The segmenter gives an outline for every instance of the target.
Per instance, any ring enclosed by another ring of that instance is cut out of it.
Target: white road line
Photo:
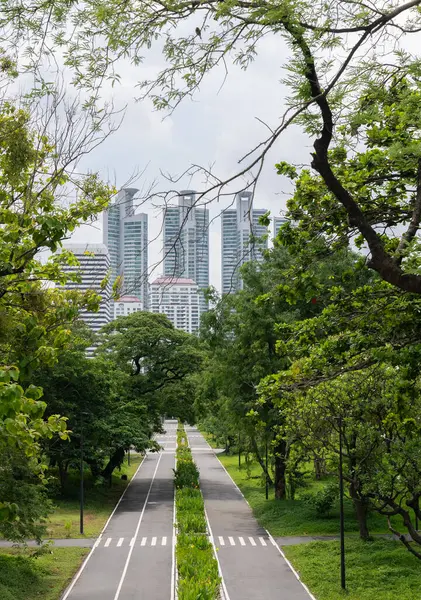
[[[100,543],[103,534],[122,500],[125,494],[130,486],[132,482],[136,477],[147,455],[145,454],[142,460],[132,478],[123,492],[114,508],[101,531],[98,537],[91,550],[84,561],[74,577],[71,582],[69,586],[62,599],[63,600],[67,600],[76,583],[80,577],[93,553]]]
[[[133,546],[135,541],[135,540],[133,537],[130,542],[130,546]]]
[[[110,544],[112,540],[112,539],[110,536],[108,539],[107,537],[106,543],[105,541],[104,547],[108,547]]]
[[[256,543],[253,537],[249,537],[250,544],[253,546],[256,546]]]
[[[124,538],[125,537],[121,537],[121,539],[120,537],[117,543],[117,547],[119,547],[123,544]]]
[[[277,545],[274,539],[270,536],[270,538],[269,538],[272,544],[276,547]]]
[[[246,544],[243,538],[244,537],[240,537],[238,538],[241,546],[245,546]]]
[[[170,600],[176,600],[177,578],[177,572],[175,551],[176,541],[176,512],[175,495],[174,491],[173,510],[173,517],[172,544],[172,555],[171,578],[171,583]],[[174,471],[177,467],[177,461],[175,455],[174,464]]]
[[[231,545],[231,546],[235,546],[235,543],[234,538],[229,536],[228,539]]]
[[[168,537],[164,536],[162,538],[162,546],[166,546],[167,542],[167,538]]]
[[[141,523],[149,498],[155,478],[162,456],[162,454],[160,454],[148,491],[137,525],[134,537],[136,542],[138,536]],[[126,561],[115,596],[114,595],[114,600],[118,600],[127,571],[128,567],[131,557],[133,551],[134,545],[130,547],[128,555]]]
[[[225,544],[224,538],[221,536],[218,537],[219,540],[219,544],[222,546],[226,545]]]
[[[157,537],[152,537],[151,546],[155,546],[157,541]]]
[[[259,541],[260,541],[262,546],[267,546],[267,544],[263,537],[259,537]]]
[[[315,596],[312,594],[306,584],[304,584],[300,577],[298,573],[274,539],[274,544],[279,553],[285,561],[293,573],[296,578],[305,590],[309,596],[310,600],[316,600]],[[215,457],[218,461],[220,465],[239,492],[245,501],[251,509],[251,507],[249,503],[242,492],[229,473],[225,467],[218,458],[214,450],[209,444],[209,448],[212,450]],[[269,539],[273,539],[272,535],[268,532],[267,532]],[[65,598],[62,599],[65,600]]]
[[[143,537],[141,541],[141,546],[145,546],[147,541],[147,537]],[[135,539],[134,537],[133,539]]]
[[[212,543],[213,552],[218,566],[218,570],[221,581],[221,600],[230,600],[230,598],[227,590],[222,571],[220,563],[219,558],[214,545]],[[213,540],[213,536],[211,527],[207,513],[204,507],[204,512],[208,530]]]

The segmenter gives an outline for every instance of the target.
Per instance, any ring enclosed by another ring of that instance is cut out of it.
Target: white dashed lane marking
[[[135,543],[135,538],[111,537],[100,539],[95,542],[95,547],[110,548],[118,548],[136,545],[143,547],[151,547],[155,548],[164,547],[168,547],[168,536],[144,536]],[[234,547],[238,548],[245,547],[267,547],[269,540],[274,545],[274,541],[268,537],[236,536],[216,536],[214,541],[218,540],[218,546],[223,547]]]

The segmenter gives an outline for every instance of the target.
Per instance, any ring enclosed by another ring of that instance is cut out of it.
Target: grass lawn
[[[339,516],[338,507],[334,507],[329,516],[325,517],[318,516],[313,508],[305,504],[300,498],[300,493],[306,493],[317,490],[323,483],[313,481],[309,482],[309,486],[297,491],[296,500],[276,501],[273,497],[273,490],[270,490],[269,500],[265,500],[265,490],[260,477],[261,473],[260,465],[254,461],[251,466],[251,479],[248,475],[245,465],[239,471],[238,464],[238,456],[227,456],[219,453],[219,458],[241,490],[251,506],[258,521],[264,527],[274,536],[304,535],[334,535],[339,534]],[[345,500],[345,529],[347,534],[358,534],[358,527],[355,519],[351,501]],[[370,533],[388,533],[386,518],[372,512],[368,521]]]
[[[143,457],[139,454],[132,454],[130,467],[127,463],[127,457],[121,470],[114,473],[111,488],[107,484],[98,486],[94,484],[87,469],[85,473],[84,533],[83,537],[79,532],[79,479],[77,474],[69,474],[69,487],[66,498],[58,497],[53,500],[56,507],[54,511],[50,516],[47,528],[47,537],[56,538],[67,538],[94,537],[98,535],[122,493],[138,467]],[[128,474],[128,481],[121,480],[122,474]]]
[[[20,551],[2,548],[0,552],[0,600],[58,600],[62,592],[88,552],[88,548],[53,548],[52,554],[44,554],[37,558],[32,558]]]
[[[340,587],[340,565],[339,542],[314,542],[282,548],[299,573],[301,578],[318,600],[339,600],[345,598],[349,600],[414,600],[421,597],[421,563],[405,549],[401,543],[380,539],[370,542],[363,542],[357,539],[346,539],[346,571],[347,593],[343,593]]]

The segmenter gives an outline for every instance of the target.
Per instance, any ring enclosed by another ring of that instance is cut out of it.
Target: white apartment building
[[[150,303],[149,308],[151,312],[165,314],[173,324],[175,328],[180,329],[188,333],[193,333],[198,330],[200,317],[199,304],[199,292],[197,284],[191,279],[163,276],[156,279],[150,284]]]
[[[123,296],[114,302],[114,318],[122,316],[126,316],[135,312],[143,311],[143,304],[139,298],[135,296]]]
[[[79,265],[75,266],[65,265],[62,270],[67,273],[78,275],[79,281],[68,281],[62,288],[69,290],[79,290],[83,292],[92,290],[101,295],[102,299],[98,312],[92,312],[85,310],[80,311],[80,318],[96,333],[105,325],[112,320],[111,282],[103,290],[101,284],[110,273],[110,259],[107,248],[102,244],[86,244],[68,243],[63,245],[64,248],[71,251],[78,258]]]

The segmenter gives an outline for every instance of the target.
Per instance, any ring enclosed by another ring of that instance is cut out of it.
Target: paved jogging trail
[[[177,421],[167,420],[164,425],[166,433],[156,438],[163,448],[163,452],[147,454],[103,531],[96,541],[87,559],[63,595],[61,600],[175,600],[174,577],[174,501],[173,472],[175,457]],[[223,600],[309,600],[311,596],[294,574],[272,539],[257,523],[248,505],[204,438],[195,427],[186,427],[192,453],[200,471],[201,486],[210,527],[211,539],[215,545],[223,579]]]

